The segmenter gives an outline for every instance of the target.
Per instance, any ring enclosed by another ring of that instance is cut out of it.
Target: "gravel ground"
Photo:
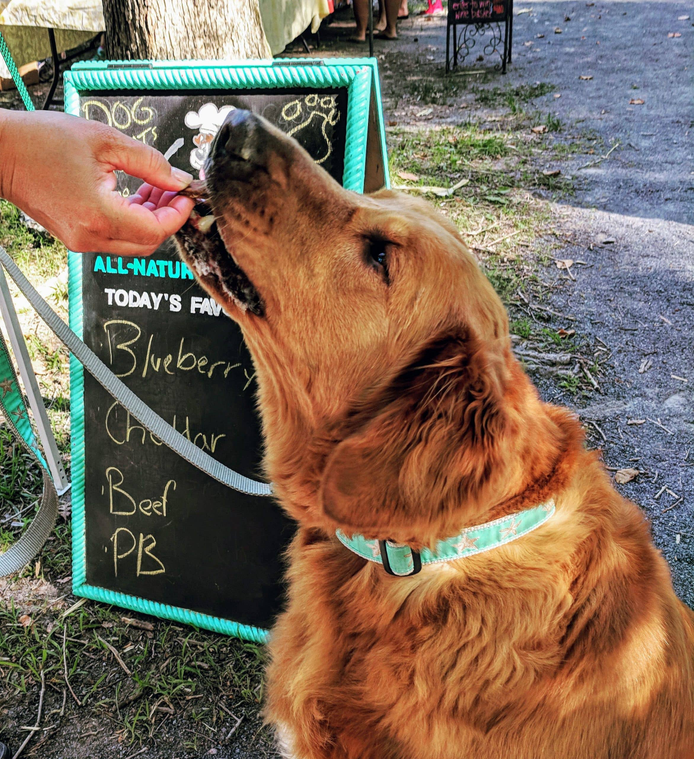
[[[602,341],[612,352],[614,381],[580,413],[583,420],[595,423],[590,439],[603,448],[608,466],[638,468],[642,474],[620,489],[643,507],[652,522],[655,541],[670,564],[677,593],[694,608],[694,293],[694,164],[692,158],[694,34],[691,2],[518,2],[514,37],[517,42],[508,83],[538,80],[554,84],[561,98],[548,97],[548,106],[560,120],[576,124],[603,137],[604,155],[615,145],[610,157],[584,169],[585,159],[563,162],[562,173],[575,176],[577,189],[571,205],[558,205],[553,208],[557,227],[567,244],[560,257],[587,262],[588,266],[572,267],[577,281],[567,281],[554,297],[554,309],[573,316],[578,330]]]

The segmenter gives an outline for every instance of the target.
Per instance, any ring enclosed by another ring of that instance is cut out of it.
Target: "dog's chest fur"
[[[614,712],[604,706],[628,684],[616,681],[618,669],[606,681],[603,670],[611,665],[608,651],[603,663],[582,660],[578,649],[576,662],[566,661],[574,598],[565,577],[548,573],[541,587],[530,576],[520,581],[512,567],[507,573],[478,561],[481,572],[452,581],[445,569],[417,581],[386,577],[378,565],[365,565],[332,539],[306,544],[307,535],[300,533],[292,550],[290,606],[275,629],[271,646],[273,661],[269,672],[270,712],[292,738],[295,756],[357,757],[364,759],[458,759],[464,755],[508,759],[508,741],[514,735],[515,759],[536,759],[549,746],[564,748],[551,756],[586,758],[591,732],[609,734]],[[562,725],[565,719],[574,720],[576,704],[583,704],[586,743],[583,749]],[[307,753],[306,746],[318,744],[350,746],[349,753]],[[666,717],[667,703],[652,705]],[[642,756],[635,750],[616,756]]]

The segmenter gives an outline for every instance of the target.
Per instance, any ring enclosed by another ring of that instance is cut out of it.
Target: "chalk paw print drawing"
[[[332,128],[339,122],[340,114],[337,103],[337,97],[333,95],[323,96],[316,94],[311,94],[287,103],[281,110],[281,119],[290,127],[286,134],[300,139],[301,133],[316,121],[320,124],[321,134],[325,141],[313,157],[316,163],[320,164],[326,161],[334,150],[331,137]]]
[[[191,111],[186,114],[184,122],[188,128],[200,131],[192,138],[196,148],[190,153],[190,164],[194,169],[199,171],[202,179],[202,172],[205,161],[208,157],[212,141],[222,125],[226,117],[236,107],[229,105],[218,108],[212,103],[206,103],[197,111]]]

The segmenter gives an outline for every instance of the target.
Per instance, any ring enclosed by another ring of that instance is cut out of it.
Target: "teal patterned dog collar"
[[[408,546],[375,539],[367,539],[360,535],[347,536],[344,532],[338,529],[336,535],[343,545],[364,559],[383,565],[386,572],[395,576],[405,577],[417,574],[423,565],[445,562],[464,558],[490,550],[522,537],[546,522],[555,512],[555,503],[551,500],[546,503],[525,511],[503,517],[488,523],[467,528],[456,536],[437,543],[436,550],[432,551],[425,548],[419,553]]]

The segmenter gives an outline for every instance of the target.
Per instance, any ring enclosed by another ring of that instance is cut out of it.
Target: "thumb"
[[[180,191],[189,185],[193,180],[193,176],[187,172],[171,166],[165,157],[156,149],[125,135],[118,134],[117,138],[110,144],[107,152],[108,162],[112,169],[121,170],[134,177],[141,179],[157,188],[172,191]]]

